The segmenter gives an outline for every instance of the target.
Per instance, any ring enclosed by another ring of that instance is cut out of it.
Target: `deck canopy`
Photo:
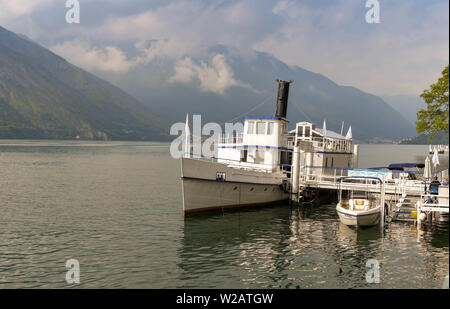
[[[387,167],[390,169],[405,168],[416,168],[414,167],[420,168],[424,168],[424,164],[422,163],[393,163],[395,164],[391,164]]]
[[[422,163],[397,163],[393,164],[388,165],[390,166],[376,167],[372,167],[367,169],[374,170],[386,169],[393,170],[403,170],[406,168],[424,168],[425,165]]]

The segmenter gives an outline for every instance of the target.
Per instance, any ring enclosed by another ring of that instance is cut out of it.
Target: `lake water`
[[[292,207],[288,205],[206,214],[184,218],[182,212],[179,162],[170,157],[167,143],[48,141],[0,141],[0,288],[319,288],[439,288],[449,271],[449,230],[434,228],[418,232],[412,223],[393,222],[383,237],[378,227],[356,231],[340,224],[333,205],[322,205],[315,207]],[[361,145],[360,167],[380,166],[389,163],[423,160],[427,146]],[[69,285],[65,280],[67,270],[65,264],[68,259],[77,259],[80,264],[80,284]],[[366,261],[376,259],[380,265],[380,283],[366,283]]]

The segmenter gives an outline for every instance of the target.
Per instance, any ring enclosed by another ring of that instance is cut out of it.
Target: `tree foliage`
[[[418,121],[416,121],[416,131],[419,133],[427,133],[431,139],[439,132],[448,131],[449,119],[449,65],[442,71],[442,75],[435,84],[432,84],[429,89],[425,90],[421,95],[428,107],[417,112]]]

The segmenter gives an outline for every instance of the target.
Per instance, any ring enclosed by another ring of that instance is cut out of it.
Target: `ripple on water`
[[[0,219],[0,288],[26,287],[31,288],[247,288],[428,288],[438,288],[448,273],[448,230],[431,229],[418,232],[408,224],[393,223],[383,238],[378,228],[355,230],[340,224],[333,204],[291,208],[287,205],[207,214],[182,218],[179,173],[179,164],[167,155],[169,145],[159,143],[33,142],[9,141],[0,143],[0,195],[2,202],[2,215]],[[79,259],[81,271],[81,285],[70,286],[65,283],[65,261],[72,258]],[[367,259],[379,259],[381,270],[381,283],[376,286],[365,281]]]

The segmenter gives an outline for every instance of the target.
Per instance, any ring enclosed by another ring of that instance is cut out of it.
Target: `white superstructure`
[[[313,124],[308,122],[300,122],[296,124],[296,129],[289,132],[288,143],[289,147],[297,147],[300,153],[299,162],[299,177],[304,180],[316,180],[317,177],[321,177],[335,175],[336,171],[344,169],[357,168],[358,149],[358,145],[353,146],[353,141],[342,135],[324,128],[320,129]]]
[[[242,136],[220,139],[218,146],[218,159],[220,163],[225,163],[235,167],[257,169],[268,172],[274,172],[279,169],[280,164],[289,164],[289,156],[293,149],[287,146],[287,122],[284,118],[278,117],[244,117],[244,133]]]

